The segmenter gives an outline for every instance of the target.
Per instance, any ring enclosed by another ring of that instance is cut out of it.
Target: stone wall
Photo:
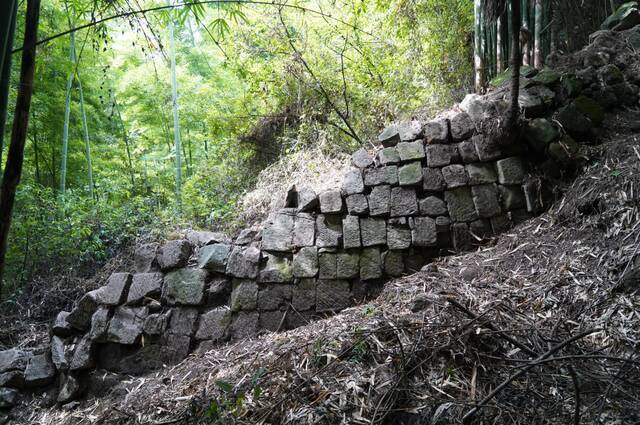
[[[233,240],[222,234],[192,231],[185,239],[141,246],[135,252],[135,270],[113,274],[103,286],[84,295],[71,312],[61,312],[52,325],[50,347],[34,352],[11,350],[0,353],[0,408],[11,405],[17,395],[16,388],[39,388],[56,383],[58,403],[67,403],[80,395],[88,372],[97,368],[134,375],[183,360],[194,349],[253,336],[260,332],[287,330],[353,305],[374,293],[386,279],[417,271],[433,258],[468,249],[545,209],[544,180],[539,178],[539,169],[551,173],[576,166],[580,142],[595,139],[606,108],[614,101],[621,103],[638,102],[638,88],[610,61],[569,74],[525,69],[520,103],[525,120],[520,140],[504,146],[493,135],[507,108],[508,90],[502,86],[484,96],[468,95],[459,107],[429,122],[410,121],[389,126],[380,134],[375,151],[359,150],[352,155],[353,168],[345,174],[342,188],[317,194],[307,187],[293,187],[286,195],[285,208],[272,214],[261,226],[244,230]]]

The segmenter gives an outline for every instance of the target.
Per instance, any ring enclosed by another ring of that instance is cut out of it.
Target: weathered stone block
[[[92,341],[103,342],[106,336],[106,333],[108,329],[110,316],[110,310],[105,307],[101,307],[93,314],[91,322],[91,327],[88,336]]]
[[[359,274],[359,254],[355,253],[346,252],[342,252],[337,254],[336,260],[337,272],[337,279],[351,279],[357,277]]]
[[[543,208],[541,196],[541,189],[540,184],[536,181],[530,181],[523,184],[522,187],[525,197],[526,204],[528,212],[535,214],[539,213]]]
[[[193,248],[192,244],[187,240],[172,240],[164,243],[159,249],[157,257],[158,263],[160,267],[163,271],[179,268],[186,266],[189,258],[192,254]]]
[[[189,337],[193,336],[196,330],[196,323],[200,314],[197,309],[189,307],[183,307],[181,308],[173,308],[169,321],[168,332],[177,335],[189,336]]]
[[[158,249],[158,243],[149,243],[137,247],[134,253],[134,267],[137,273],[144,273],[159,270],[159,265],[158,265],[156,257]]]
[[[91,318],[97,309],[99,304],[95,300],[92,293],[90,292],[86,294],[79,300],[77,305],[66,318],[66,321],[74,328],[78,330],[86,330],[90,327]]]
[[[578,109],[574,103],[572,103],[560,109],[555,117],[555,118],[562,126],[568,134],[575,138],[579,139],[588,136],[593,126],[592,121],[581,112]]]
[[[224,273],[226,269],[227,261],[231,249],[230,245],[226,244],[216,243],[204,246],[200,250],[198,260],[198,266],[201,268]]]
[[[266,253],[263,257],[264,264],[259,274],[259,282],[276,283],[289,283],[293,281],[293,274],[291,261],[289,257],[281,255],[275,255]]]
[[[318,273],[318,251],[316,247],[302,247],[298,253],[294,254],[293,263],[293,275],[298,278],[308,278],[315,277]]]
[[[57,371],[64,371],[68,369],[69,365],[69,358],[71,357],[70,348],[63,339],[59,337],[54,335],[51,339],[50,346],[51,356],[52,362]]]
[[[421,123],[417,120],[409,120],[397,124],[399,135],[401,142],[409,142],[418,139],[422,136],[423,132]]]
[[[360,258],[360,279],[364,281],[378,279],[382,277],[382,261],[379,249],[377,248],[367,248],[362,251]]]
[[[397,277],[401,277],[404,273],[404,253],[401,251],[388,251],[382,254],[382,258],[384,266],[384,271],[388,276]]]
[[[74,328],[68,323],[67,319],[70,313],[65,311],[61,311],[56,317],[52,326],[52,333],[57,336],[64,337],[70,336],[74,332]]]
[[[438,168],[423,168],[423,189],[430,192],[441,191],[445,189],[445,182],[440,169]]]
[[[526,140],[533,149],[539,152],[543,152],[548,145],[558,137],[558,131],[546,118],[538,118],[531,121],[527,125],[524,134]]]
[[[348,307],[351,305],[350,290],[350,286],[348,281],[340,280],[318,280],[316,288],[316,312],[330,312],[339,311]]]
[[[320,279],[337,279],[337,257],[336,253],[328,252],[319,252],[319,275]]]
[[[473,137],[472,140],[475,146],[476,152],[479,160],[485,162],[494,160],[500,158],[503,154],[502,149],[498,142],[494,139],[481,134],[480,134]]]
[[[202,305],[204,302],[207,272],[203,270],[190,268],[186,268],[173,271],[165,276],[164,281],[162,297],[168,305]]]
[[[295,210],[291,209],[284,209],[270,216],[262,232],[262,249],[267,251],[288,252],[293,249],[293,238],[295,214]]]
[[[400,163],[400,157],[395,147],[389,147],[381,150],[377,154],[378,161],[380,165],[391,165]]]
[[[340,217],[328,215],[318,215],[316,218],[316,247],[322,248],[339,247],[342,241],[342,221]]]
[[[521,186],[517,185],[507,186],[500,185],[498,188],[500,193],[500,196],[504,210],[510,211],[523,208],[526,206],[525,198]]]
[[[387,225],[387,244],[389,248],[395,250],[406,249],[410,247],[412,239],[411,236],[411,229],[410,229],[406,218],[402,217],[402,218],[389,219]]]
[[[231,327],[230,328],[230,332],[233,338],[237,340],[251,337],[257,334],[259,327],[259,312],[239,312],[234,315]]]
[[[409,220],[412,234],[412,243],[414,246],[423,247],[434,246],[437,242],[436,224],[434,219],[427,217],[414,217]]]
[[[57,402],[63,405],[68,403],[72,401],[79,396],[82,388],[80,381],[73,375],[61,376],[62,384],[59,392],[57,398]]]
[[[450,131],[453,142],[458,142],[467,139],[472,136],[475,130],[475,126],[471,118],[466,112],[461,112],[454,115],[450,120]]]
[[[223,277],[224,278],[217,278],[211,281],[208,289],[206,293],[206,300],[207,306],[214,307],[225,305],[229,296],[231,292],[231,283],[228,279]]]
[[[448,165],[457,161],[459,157],[456,145],[426,145],[426,153],[427,165],[432,168],[436,167],[440,167]]]
[[[319,194],[320,207],[320,211],[324,214],[338,214],[342,212],[343,208],[343,204],[342,197],[339,191],[327,191]]]
[[[110,322],[106,337],[107,341],[125,345],[129,345],[136,344],[141,336],[146,318],[148,315],[148,309],[145,307],[130,307],[120,306],[115,309],[114,315]]]
[[[406,164],[400,167],[398,173],[398,178],[400,186],[410,186],[419,185],[422,181],[422,166],[421,162],[417,161]]]
[[[368,196],[369,214],[374,217],[381,216],[387,216],[390,212],[391,188],[389,185],[382,185],[380,186],[375,186],[371,192]]]
[[[477,215],[473,201],[472,193],[470,187],[464,187],[445,191],[445,202],[447,203],[449,214],[453,221],[460,222],[468,222],[477,219]]]
[[[261,254],[260,250],[254,247],[249,247],[235,246],[232,250],[227,262],[227,267],[226,271],[228,275],[239,278],[255,279],[257,277]]]
[[[360,226],[358,217],[354,216],[346,216],[343,220],[342,224],[343,230],[343,245],[345,249],[357,248],[361,248]]]
[[[451,225],[451,221],[448,217],[440,216],[436,218],[437,245],[441,248],[448,248],[452,246]]]
[[[386,127],[378,136],[378,141],[382,146],[387,147],[391,147],[397,145],[400,141],[400,135],[398,127],[395,123]]]
[[[51,361],[49,353],[34,355],[30,357],[24,373],[24,377],[25,387],[30,388],[36,388],[45,386],[53,382],[56,373],[54,365]]]
[[[373,159],[367,150],[362,148],[353,153],[351,160],[353,166],[361,169],[369,167],[373,164]]]
[[[349,195],[351,196],[346,197],[346,203],[347,209],[349,214],[358,216],[363,215],[367,215],[369,212],[369,208],[367,199],[366,195],[362,194]]]
[[[449,142],[449,126],[447,120],[443,119],[437,119],[426,123],[423,127],[424,136],[426,144],[444,144]]]
[[[397,166],[393,165],[389,165],[378,168],[366,169],[364,172],[364,180],[365,186],[376,186],[385,184],[392,185],[398,185],[398,170]]]
[[[390,213],[391,217],[410,216],[417,215],[418,211],[417,197],[414,188],[395,187],[391,190]]]
[[[227,337],[230,323],[231,323],[231,311],[225,307],[218,307],[201,315],[197,331],[195,337],[198,340],[203,340],[222,341]]]
[[[343,180],[342,187],[342,193],[345,195],[351,195],[364,192],[364,183],[361,170],[359,169],[351,169],[345,173]]]
[[[464,165],[454,164],[442,168],[442,174],[446,184],[447,188],[451,189],[468,185],[468,177]]]
[[[285,309],[288,304],[291,300],[292,293],[292,289],[291,285],[285,284],[271,284],[267,285],[261,285],[258,294],[258,309],[262,311]]]
[[[258,288],[257,283],[251,280],[241,280],[237,279],[233,281],[233,287],[230,300],[231,310],[235,312],[242,310],[255,310],[257,306]]]
[[[197,230],[193,230],[188,232],[186,236],[187,240],[195,246],[201,247],[217,243],[228,244],[232,241],[228,236],[223,233],[219,232],[203,231]]]
[[[247,228],[249,229],[244,229],[240,231],[239,235],[235,238],[234,244],[238,246],[243,246],[248,245],[259,239],[259,231],[254,228]]]
[[[16,349],[8,349],[10,350],[0,351],[0,373],[16,370],[19,371],[24,371],[28,364],[31,354],[27,352]]]
[[[525,168],[520,158],[516,157],[512,157],[503,159],[496,162],[499,183],[505,185],[515,185],[520,184],[523,182],[525,174]]]
[[[455,250],[459,252],[467,250],[471,248],[471,236],[468,227],[466,223],[454,223],[452,226],[452,230],[453,246]]]
[[[379,245],[386,245],[386,223],[384,219],[370,218],[361,218],[360,221],[361,236],[363,247],[369,247]]]
[[[424,145],[422,140],[418,140],[414,142],[405,142],[399,143],[396,147],[399,157],[402,162],[413,161],[419,161],[425,158],[425,152]]]
[[[299,312],[310,310],[315,308],[316,296],[316,279],[300,279],[292,289],[292,305],[295,310]]]
[[[310,212],[315,210],[318,206],[318,200],[317,195],[313,189],[307,186],[303,186],[299,188],[294,186],[296,203],[295,201],[296,207],[298,212]]]
[[[421,214],[428,216],[435,217],[447,214],[448,211],[446,203],[441,199],[435,196],[429,196],[419,202],[419,209]]]
[[[501,214],[502,210],[501,210],[498,198],[498,191],[495,184],[482,185],[472,186],[473,201],[475,205],[476,211],[480,218],[489,218]]]
[[[467,163],[471,163],[478,162],[479,159],[473,139],[469,139],[459,143],[457,148],[462,161],[462,162]]]
[[[163,283],[163,277],[162,273],[156,272],[150,273],[138,273],[133,276],[131,286],[127,298],[127,304],[136,304],[142,302],[146,298],[157,299],[161,292]]]
[[[467,173],[469,177],[469,184],[472,185],[495,183],[497,180],[497,174],[493,163],[475,163],[473,164],[469,164],[465,166]]]
[[[490,218],[490,221],[493,233],[497,235],[507,231],[511,228],[511,223],[507,215],[505,214]]]
[[[293,245],[296,247],[300,247],[313,246],[315,242],[315,219],[312,214],[304,213],[298,213],[295,220],[293,235]]]
[[[159,336],[163,334],[167,329],[172,313],[172,309],[164,313],[159,313],[149,314],[146,319],[143,328],[143,333],[147,335],[154,336]]]
[[[72,371],[87,370],[95,367],[94,342],[90,336],[86,335],[77,343],[70,365],[70,370]]]
[[[481,240],[489,238],[492,236],[492,230],[490,221],[487,219],[481,219],[473,221],[469,224],[469,228],[472,235],[473,236],[478,239]]]
[[[18,403],[19,392],[16,390],[8,388],[0,388],[0,409],[5,409],[10,408],[14,406]],[[3,422],[3,417],[1,412],[0,414],[0,422],[4,424],[8,423],[8,416],[6,421]]]
[[[261,311],[259,318],[259,328],[273,332],[278,332],[286,328],[286,319],[287,311]]]

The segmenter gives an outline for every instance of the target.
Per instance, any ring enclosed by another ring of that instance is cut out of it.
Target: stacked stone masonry
[[[412,121],[391,125],[380,134],[378,151],[357,150],[352,157],[353,168],[345,174],[342,188],[318,194],[308,187],[292,187],[286,197],[286,207],[273,213],[261,226],[242,231],[234,240],[214,232],[190,232],[185,239],[137,247],[133,271],[113,274],[103,286],[84,295],[70,312],[61,312],[52,324],[50,347],[40,352],[13,350],[0,352],[0,408],[14,404],[19,390],[56,384],[58,403],[67,403],[81,394],[87,372],[97,368],[128,374],[138,374],[180,361],[196,348],[249,337],[264,331],[279,331],[294,328],[362,301],[387,279],[416,271],[434,258],[470,248],[543,210],[543,184],[530,173],[534,166],[560,170],[575,161],[579,143],[592,137],[612,96],[638,102],[638,81],[629,81],[612,63],[562,76],[550,70],[528,72],[522,83],[521,108],[526,118],[522,140],[505,146],[490,134],[480,131],[487,120],[502,116],[507,107],[508,91],[500,88],[485,96],[468,95],[458,108],[428,122]]]

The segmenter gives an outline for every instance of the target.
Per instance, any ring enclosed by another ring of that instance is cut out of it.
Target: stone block
[[[364,183],[361,170],[359,169],[351,169],[345,173],[343,180],[342,187],[342,193],[345,195],[351,195],[365,192],[364,191]],[[321,200],[321,208],[322,206],[322,198]]]
[[[469,180],[464,165],[454,164],[442,168],[442,174],[446,184],[447,188],[451,189],[468,185]]]
[[[51,356],[52,362],[57,371],[66,371],[69,366],[71,354],[71,350],[69,345],[65,344],[65,341],[61,338],[54,335],[51,339],[50,346]]]
[[[74,328],[68,323],[67,319],[70,313],[65,311],[60,311],[57,315],[52,326],[52,332],[53,334],[61,337],[65,337],[69,336],[75,332]]]
[[[453,246],[455,250],[459,252],[471,249],[471,236],[468,227],[466,223],[454,223],[452,226],[452,232]]]
[[[451,225],[451,221],[448,217],[440,216],[436,218],[437,245],[441,248],[448,248],[452,246]]]
[[[320,248],[324,248],[339,247],[342,241],[342,221],[340,217],[329,215],[318,215],[316,218],[316,246]]]
[[[400,158],[401,162],[415,161],[419,161],[425,158],[425,152],[424,145],[422,140],[418,140],[413,142],[405,142],[399,143],[396,147],[398,154]]]
[[[400,167],[398,171],[398,179],[400,186],[413,186],[421,184],[423,176],[422,175],[422,166],[421,162],[417,161],[406,164]]]
[[[73,375],[61,376],[61,387],[57,397],[57,402],[63,405],[68,403],[72,401],[77,398],[80,394],[82,386],[78,378]]]
[[[462,162],[467,163],[471,163],[478,162],[479,159],[473,139],[469,139],[471,140],[466,140],[458,144],[458,151],[461,158]]]
[[[200,247],[218,243],[228,244],[232,241],[228,236],[223,233],[219,232],[204,231],[196,230],[190,230],[186,236],[187,240],[195,246]]]
[[[447,214],[448,211],[446,203],[441,199],[435,196],[431,196],[419,201],[419,210],[421,215],[435,217]]]
[[[249,247],[235,246],[232,250],[227,262],[227,266],[226,273],[232,277],[254,279],[257,278],[261,255],[260,249],[250,246]]]
[[[105,285],[95,290],[91,291],[93,299],[100,305],[113,306],[119,305],[125,301],[131,282],[131,274],[127,273],[113,273],[109,278]]]
[[[351,160],[353,166],[361,169],[369,167],[373,165],[373,159],[367,150],[362,148],[353,153]]]
[[[426,158],[428,167],[434,168],[449,165],[458,161],[459,156],[456,145],[426,145]]]
[[[342,212],[343,208],[343,202],[341,194],[339,191],[325,191],[319,195],[320,209],[321,213],[326,214],[338,214]]]
[[[198,266],[201,268],[213,271],[224,273],[226,269],[227,262],[231,249],[229,244],[215,243],[204,246],[200,249],[198,259]]]
[[[498,180],[501,185],[515,185],[520,184],[523,182],[525,174],[525,169],[521,159],[517,157],[510,157],[497,161],[496,165],[498,173]]]
[[[318,206],[318,199],[317,195],[313,189],[307,186],[303,186],[299,188],[294,186],[295,190],[296,208],[298,212],[310,212],[315,210]]]
[[[337,257],[336,253],[328,252],[322,252],[322,250],[319,254],[319,275],[320,279],[337,279]]]
[[[527,205],[526,204],[524,194],[520,185],[513,185],[507,186],[499,185],[498,187],[502,204],[504,210],[510,211],[523,208]]]
[[[220,278],[216,278],[211,281],[208,289],[206,292],[206,302],[207,306],[214,307],[222,306],[226,304],[228,299],[231,292],[231,282],[227,278],[224,277]]]
[[[70,365],[70,370],[72,371],[87,370],[95,367],[95,343],[89,335],[85,335],[76,345]]]
[[[372,190],[368,197],[369,214],[373,217],[383,216],[387,216],[390,212],[391,191],[391,187],[388,185],[383,185],[379,186],[375,186]]]
[[[293,249],[293,237],[295,216],[296,212],[292,209],[283,209],[270,216],[262,232],[262,249],[267,251],[288,252]]]
[[[395,123],[386,127],[378,136],[378,141],[382,146],[387,147],[391,147],[397,145],[400,141],[400,135],[398,127]]]
[[[413,141],[422,137],[423,131],[421,123],[417,120],[410,120],[408,121],[404,121],[397,124],[399,135],[401,142],[408,142]]]
[[[88,329],[93,315],[98,308],[98,304],[93,297],[93,293],[89,292],[80,299],[75,307],[66,318],[66,321],[75,329],[83,331]]]
[[[343,234],[343,245],[345,249],[357,248],[361,248],[360,226],[358,217],[354,216],[347,216],[342,220]]]
[[[109,308],[104,307],[100,307],[94,314],[92,317],[90,330],[87,336],[93,341],[99,342],[103,342],[106,336],[106,333],[108,329],[110,317],[110,312]]]
[[[242,246],[248,245],[253,243],[254,241],[259,240],[259,231],[254,228],[242,229],[234,242],[235,245]]]
[[[360,279],[364,281],[373,280],[381,278],[383,274],[382,271],[382,261],[380,251],[377,247],[375,248],[367,248],[362,251],[360,257]]]
[[[159,313],[149,314],[146,319],[143,328],[143,333],[147,335],[154,336],[159,336],[165,333],[169,324],[170,319],[172,314],[172,309],[164,313]]]
[[[336,312],[345,309],[351,305],[350,286],[348,281],[340,280],[318,280],[316,288],[316,312]]]
[[[31,354],[28,352],[16,349],[10,349],[8,350],[0,351],[0,373],[17,370],[15,371],[21,371],[21,372],[25,370],[28,364]]]
[[[115,309],[114,314],[110,322],[106,337],[107,341],[125,345],[137,344],[142,334],[145,321],[148,315],[148,309],[145,307],[130,307],[120,306]]]
[[[463,140],[467,139],[471,137],[475,131],[475,125],[472,120],[470,116],[465,112],[459,112],[452,116],[450,120],[450,131],[453,142],[459,142]]]
[[[316,247],[305,247],[300,249],[298,253],[294,254],[293,261],[293,275],[297,278],[308,278],[315,277],[318,273],[318,251]]]
[[[258,309],[262,311],[277,310],[286,310],[287,305],[290,303],[292,294],[292,286],[287,284],[271,284],[267,285],[261,285],[258,294]]]
[[[286,321],[287,311],[261,311],[259,318],[259,328],[265,330],[272,332],[278,332],[286,328]]]
[[[162,273],[156,272],[149,273],[137,273],[133,276],[131,286],[127,298],[127,304],[137,304],[142,302],[147,298],[158,299],[162,289],[164,277]]]
[[[445,189],[445,182],[440,169],[438,168],[423,168],[423,190],[431,192],[441,191]]]
[[[350,252],[339,252],[336,257],[337,279],[349,279],[356,278],[359,274],[359,254]]]
[[[192,244],[187,240],[172,240],[164,243],[159,249],[157,257],[158,263],[160,267],[163,271],[179,268],[186,266],[190,256],[192,255],[193,248]]]
[[[136,272],[140,273],[144,273],[159,270],[159,266],[156,258],[157,252],[159,247],[157,243],[147,243],[149,244],[144,244],[137,247],[134,253],[134,268]]]
[[[394,251],[390,250],[382,254],[382,258],[384,267],[384,271],[386,275],[394,277],[399,277],[403,275],[405,270],[404,267],[404,253],[401,251]]]
[[[498,215],[502,213],[498,198],[498,191],[495,184],[482,185],[472,186],[473,202],[479,218],[490,218]]]
[[[493,233],[497,235],[507,231],[511,228],[511,223],[507,215],[505,214],[490,218],[490,221]]]
[[[230,329],[230,333],[235,340],[238,340],[251,337],[257,334],[259,329],[259,312],[239,312],[234,315]]]
[[[490,221],[487,219],[481,219],[473,221],[469,224],[469,228],[471,233],[476,239],[481,240],[488,239],[493,235]]]
[[[473,164],[469,164],[465,166],[467,173],[469,177],[469,184],[472,185],[495,183],[497,180],[497,174],[493,163],[475,163]]]
[[[426,144],[444,144],[449,142],[449,125],[446,119],[436,119],[428,122],[423,126],[423,131]]]
[[[410,216],[418,214],[418,207],[415,189],[402,187],[395,187],[391,190],[390,213],[391,217]]]
[[[558,138],[559,134],[556,128],[546,118],[537,118],[527,123],[524,133],[525,140],[536,152],[543,152],[549,144]]]
[[[527,211],[533,214],[536,214],[543,210],[543,207],[541,195],[541,189],[539,181],[530,181],[524,183],[522,187],[524,194],[526,203]]]
[[[295,310],[299,312],[310,310],[315,308],[316,296],[316,279],[300,279],[292,289],[292,305]]]
[[[376,186],[385,184],[390,185],[398,185],[398,169],[396,165],[392,165],[376,168],[366,169],[364,172],[364,182],[365,186]]]
[[[365,247],[369,247],[379,245],[386,245],[386,223],[384,219],[370,218],[360,218],[360,224],[362,245]]]
[[[369,208],[367,199],[366,195],[362,194],[349,195],[345,200],[347,208],[349,214],[357,216],[366,215],[369,213]]]
[[[241,280],[237,279],[233,281],[233,287],[230,300],[231,310],[235,312],[243,310],[255,310],[257,306],[258,291],[258,287],[257,283],[251,280]]]
[[[498,141],[493,138],[481,134],[473,137],[472,140],[475,146],[476,152],[478,157],[480,161],[484,162],[491,161],[495,160],[501,157],[503,153],[502,149]]]
[[[399,218],[389,219],[387,225],[387,244],[390,249],[397,250],[406,249],[410,247],[412,239],[411,236],[411,230],[405,217]]]
[[[195,336],[196,340],[210,340],[215,342],[224,340],[228,335],[229,328],[231,321],[231,311],[225,307],[219,307],[205,313],[200,316],[199,324]]]
[[[445,201],[449,210],[449,214],[453,221],[460,222],[467,222],[472,221],[478,218],[473,200],[471,189],[467,187],[448,190],[445,193]]]
[[[14,406],[18,403],[19,393],[17,390],[8,388],[0,388],[0,409],[6,409],[10,408]],[[0,413],[0,423],[4,424],[8,423],[8,416],[7,421],[3,421],[2,413]]]
[[[558,111],[555,118],[562,126],[567,133],[574,138],[579,139],[586,137],[588,137],[590,132],[593,127],[593,122],[579,110],[575,104],[573,103],[565,106]]]
[[[168,332],[177,335],[189,336],[189,337],[193,336],[196,330],[196,324],[200,314],[196,308],[188,307],[179,307],[173,309],[169,321]]]
[[[549,144],[547,152],[548,156],[555,160],[559,164],[566,167],[571,167],[580,161],[579,154],[580,147],[577,142],[568,135],[564,135],[559,141]]]
[[[45,386],[53,382],[55,378],[56,372],[55,368],[51,360],[49,353],[32,355],[29,360],[24,373],[24,379],[25,387],[30,388],[36,388]]]
[[[313,246],[315,243],[315,219],[312,214],[302,212],[297,214],[295,221],[293,235],[293,244],[296,248],[301,247]]]
[[[204,302],[205,291],[207,276],[207,272],[201,269],[186,268],[173,271],[165,275],[162,296],[163,300],[169,305],[202,305]]]
[[[400,163],[400,157],[395,147],[389,147],[380,150],[377,154],[378,163],[381,165],[391,165]]]
[[[293,274],[291,260],[288,256],[265,253],[263,257],[263,265],[259,273],[259,282],[274,283],[291,283],[293,280]]]
[[[436,223],[434,219],[427,217],[414,217],[409,220],[409,224],[411,229],[412,239],[412,245],[419,247],[424,247],[435,246],[437,242]]]

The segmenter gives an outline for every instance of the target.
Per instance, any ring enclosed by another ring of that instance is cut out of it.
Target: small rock
[[[461,268],[459,273],[461,278],[465,281],[467,282],[471,282],[472,281],[481,275],[481,271],[480,267],[472,266],[466,266]]]

